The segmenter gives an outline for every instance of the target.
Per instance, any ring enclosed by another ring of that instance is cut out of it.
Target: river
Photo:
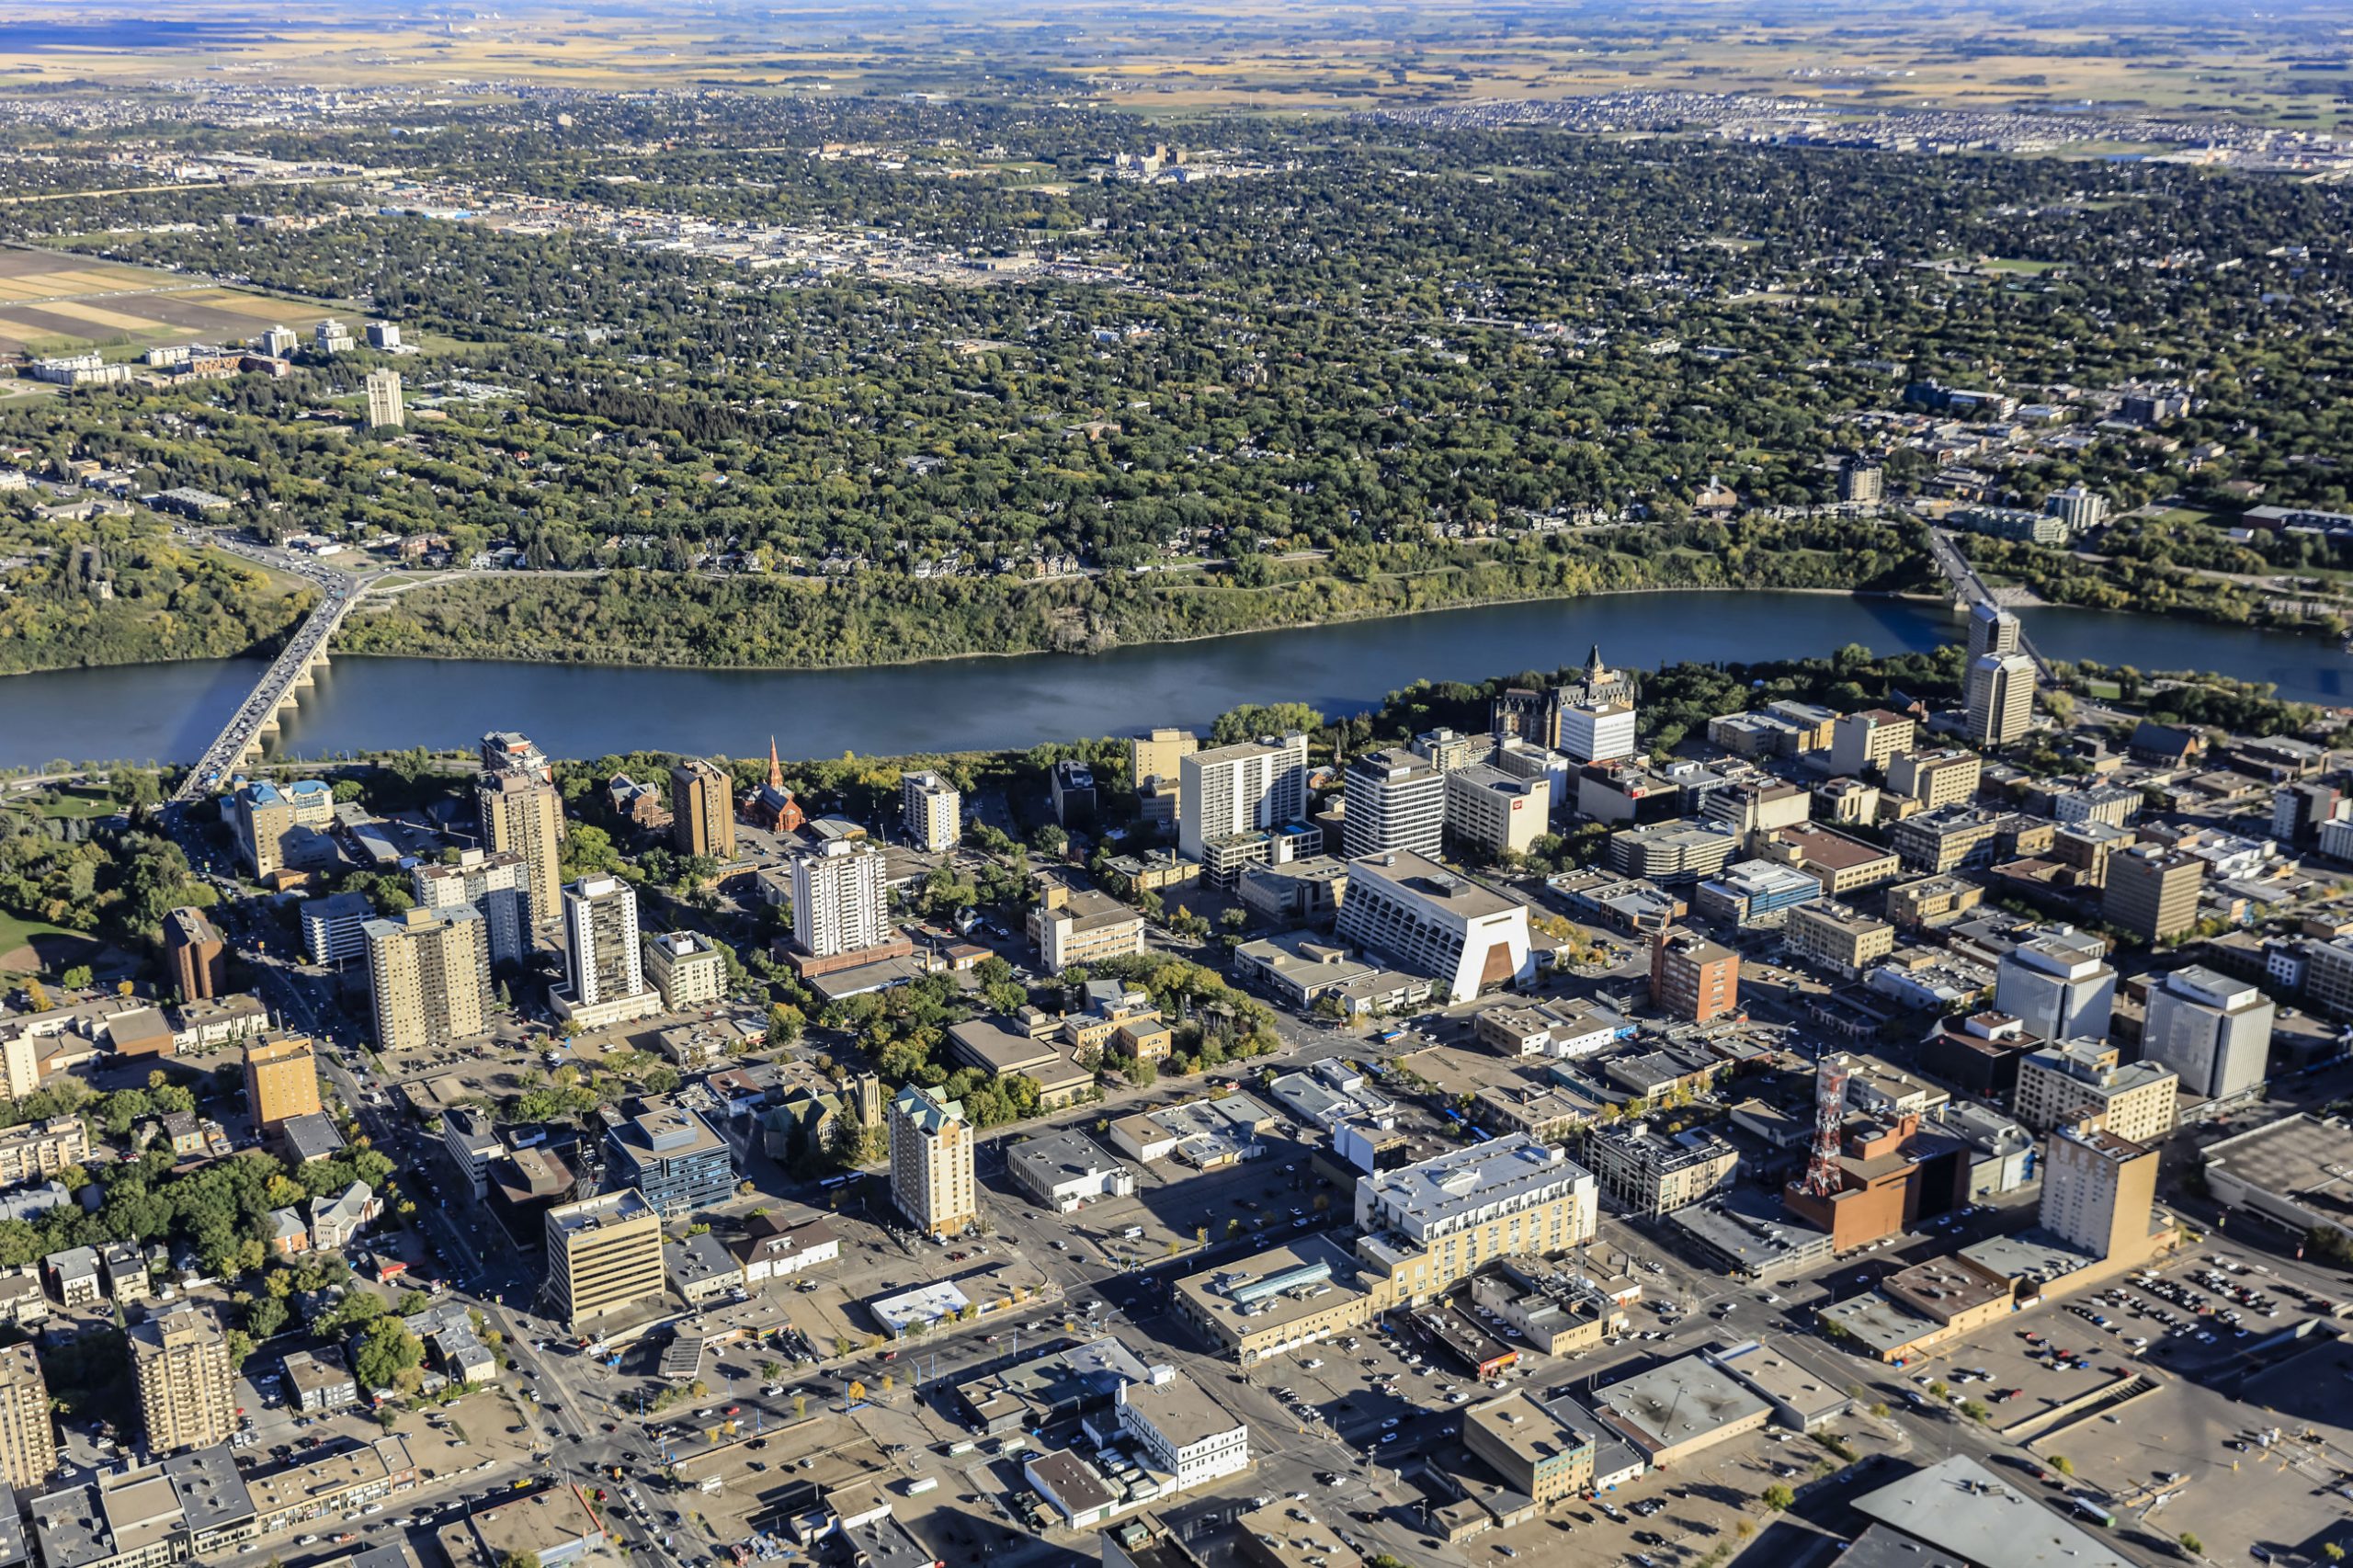
[[[1961,620],[1936,605],[1879,598],[1760,591],[1637,594],[1461,609],[1309,629],[1121,649],[1095,657],[1040,654],[858,669],[727,671],[339,657],[289,718],[281,744],[288,754],[313,757],[414,745],[467,747],[487,730],[519,728],[552,755],[583,758],[635,749],[752,756],[774,738],[790,757],[1022,747],[1044,740],[1126,733],[1156,724],[1199,725],[1241,703],[1302,699],[1330,714],[1363,710],[1417,678],[1469,680],[1580,662],[1597,642],[1608,661],[1649,668],[1673,661],[1757,660],[1820,654],[1853,642],[1883,653],[1927,649],[1961,635]],[[55,759],[181,760],[197,756],[261,673],[258,660],[48,672],[0,679],[0,767],[35,767]],[[2157,668],[2198,668],[2275,684],[2287,698],[2336,704],[2353,695],[2353,658],[2318,639],[2063,608],[2026,611],[2029,632],[2048,655]]]

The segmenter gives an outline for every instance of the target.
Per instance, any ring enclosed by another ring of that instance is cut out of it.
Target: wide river
[[[1125,733],[1157,724],[1199,725],[1241,703],[1302,699],[1330,714],[1361,710],[1417,678],[1472,680],[1579,662],[1597,642],[1608,661],[1650,668],[1672,661],[1758,660],[1824,653],[1852,642],[1883,652],[1927,649],[1961,635],[1961,620],[1931,603],[1761,591],[1640,594],[1463,609],[1075,656],[1040,654],[858,669],[727,671],[348,657],[336,660],[287,722],[282,749],[308,758],[410,746],[460,747],[492,729],[520,728],[553,756],[587,757],[636,749],[753,756],[774,738],[788,757],[1023,747],[1040,741]],[[34,767],[53,760],[187,760],[199,755],[260,674],[256,660],[63,671],[0,678],[0,767]],[[2338,704],[2353,694],[2353,657],[2317,639],[2093,611],[2052,608],[2025,612],[2029,633],[2047,654],[2158,669],[2200,669],[2276,684],[2285,698]]]

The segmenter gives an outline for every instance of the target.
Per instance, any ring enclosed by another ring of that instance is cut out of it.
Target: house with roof
[[[348,1245],[364,1225],[378,1217],[381,1208],[373,1190],[367,1183],[355,1181],[341,1193],[332,1198],[313,1198],[311,1206],[311,1244],[321,1250],[340,1250]]]

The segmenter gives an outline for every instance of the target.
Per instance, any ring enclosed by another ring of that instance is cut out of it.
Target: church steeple
[[[783,784],[783,777],[778,753],[776,740],[772,734],[767,781],[770,790],[781,790]]]

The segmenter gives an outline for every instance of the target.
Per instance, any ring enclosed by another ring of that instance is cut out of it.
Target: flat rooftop
[[[1349,861],[1350,879],[1368,878],[1387,881],[1417,898],[1445,907],[1451,915],[1469,921],[1505,914],[1518,906],[1515,902],[1423,856],[1405,850],[1392,850],[1359,857]]]
[[[1336,1296],[1364,1294],[1354,1283],[1358,1266],[1352,1255],[1319,1232],[1230,1264],[1179,1278],[1175,1289],[1199,1317],[1236,1340],[1282,1327],[1296,1319],[1331,1311]]]
[[[1699,1355],[1691,1355],[1658,1366],[1594,1392],[1591,1403],[1639,1433],[1653,1449],[1670,1448],[1703,1438],[1711,1433],[1769,1411],[1764,1400]]]
[[[2233,1179],[2267,1193],[2290,1199],[2309,1210],[2335,1217],[2341,1223],[2353,1217],[2353,1126],[2341,1119],[2321,1119],[2306,1114],[2282,1119],[2215,1143],[2206,1150],[2207,1167],[2222,1169]]]
[[[642,1220],[658,1221],[658,1213],[635,1188],[624,1188],[549,1210],[548,1218],[566,1237],[624,1222]]]
[[[2097,1536],[2067,1521],[1971,1458],[1954,1455],[1855,1499],[1852,1506],[1865,1516],[1972,1564],[1998,1564],[2002,1568],[2131,1568],[2131,1561],[2109,1549]]]
[[[1180,1449],[1240,1428],[1244,1424],[1197,1382],[1184,1372],[1173,1372],[1161,1381],[1148,1375],[1145,1381],[1129,1384],[1122,1394],[1126,1403],[1137,1409],[1174,1447]]]
[[[1490,1440],[1533,1465],[1593,1445],[1594,1432],[1578,1428],[1552,1407],[1545,1406],[1519,1391],[1472,1406],[1465,1415],[1465,1430],[1474,1426]]]
[[[1067,1181],[1081,1180],[1120,1167],[1122,1162],[1081,1132],[1065,1131],[1029,1140],[1014,1146],[1007,1154],[1007,1164],[1020,1179],[1033,1187],[1050,1189]]]
[[[1359,1204],[1368,1193],[1386,1222],[1427,1227],[1461,1214],[1535,1199],[1547,1190],[1593,1179],[1586,1168],[1568,1159],[1563,1151],[1526,1134],[1514,1134],[1384,1173],[1359,1177]]]

